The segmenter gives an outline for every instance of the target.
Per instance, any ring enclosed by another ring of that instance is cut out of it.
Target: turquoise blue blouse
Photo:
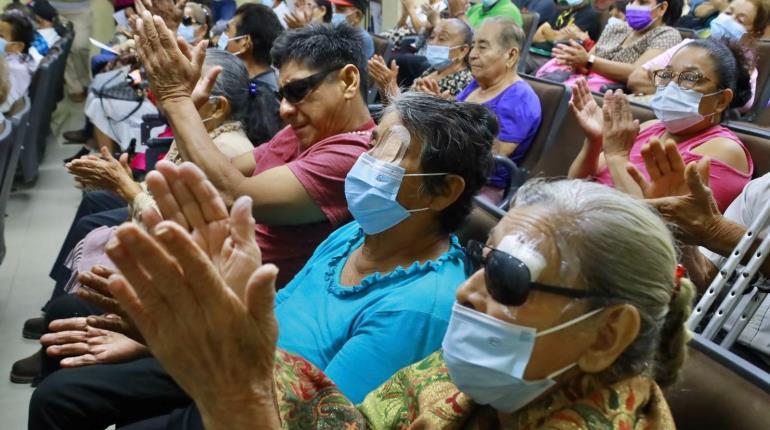
[[[422,263],[416,262],[406,268],[400,267],[387,274],[375,273],[364,278],[360,285],[349,287],[340,284],[341,272],[350,254],[363,244],[364,234],[355,221],[335,231],[321,244],[301,271],[277,294],[275,311],[279,326],[278,347],[301,356],[320,368],[333,380],[350,400],[356,404],[398,370],[427,356],[439,348],[447,327],[457,287],[465,280],[464,253],[456,238],[452,235],[449,249],[437,259]]]

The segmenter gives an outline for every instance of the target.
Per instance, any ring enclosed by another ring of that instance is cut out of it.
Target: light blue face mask
[[[565,0],[565,2],[568,6],[573,7],[580,5],[582,2],[583,4],[583,0]]]
[[[449,56],[450,50],[460,46],[450,47],[438,45],[428,44],[426,48],[426,52],[425,56],[430,65],[437,70],[443,70],[452,64],[452,61]]]
[[[747,31],[739,22],[735,20],[733,16],[722,13],[717,16],[710,24],[711,37],[717,40],[728,39],[734,42],[738,42]]]
[[[6,53],[6,48],[7,40],[1,37],[0,38],[0,54],[5,55]]]
[[[222,50],[227,50],[227,48],[229,44],[229,42],[241,39],[247,37],[247,35],[243,35],[231,38],[225,33],[222,33],[220,36],[219,41],[218,39],[217,47]]]
[[[177,35],[181,37],[188,43],[192,43],[195,38],[195,30],[193,25],[179,25],[177,32]]]
[[[336,13],[333,13],[331,21],[332,25],[338,25],[343,23],[347,23],[347,14],[335,12]]]
[[[482,0],[482,2],[483,8],[488,10],[489,9],[493,7],[498,1],[499,0]]]
[[[429,208],[407,210],[396,201],[401,184],[405,176],[441,176],[447,173],[405,174],[405,169],[395,164],[380,160],[367,153],[363,153],[358,159],[347,175],[345,181],[345,194],[349,210],[353,217],[361,226],[365,234],[372,235],[382,232],[398,224],[408,218],[412,213],[429,210]]]
[[[707,117],[713,116],[716,112],[710,114],[705,116],[699,113],[700,103],[705,95],[697,91],[690,89],[684,89],[672,81],[667,86],[658,88],[651,101],[651,106],[656,116],[664,125],[668,131],[675,134],[685,130],[701,122]]]
[[[524,374],[531,358],[536,338],[565,329],[591,317],[602,311],[600,308],[547,330],[538,331],[534,328],[512,324],[455,303],[446,334],[442,343],[443,356],[452,381],[463,393],[468,395],[477,403],[491,406],[498,411],[508,413],[521,409],[556,384],[554,378],[575,367],[575,362],[548,375],[545,379],[535,380],[524,380]]]
[[[274,1],[272,0],[261,0],[261,4],[268,7],[273,8],[274,4]]]

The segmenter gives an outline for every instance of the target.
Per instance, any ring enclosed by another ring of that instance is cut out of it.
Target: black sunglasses
[[[279,88],[278,93],[281,98],[284,99],[293,104],[299,103],[325,79],[327,75],[334,71],[341,69],[343,66],[338,66],[332,68],[326,69],[301,79],[296,80],[286,84]]]
[[[184,16],[181,23],[186,26],[189,26],[195,24],[199,24],[199,23],[195,21],[193,17],[189,16]]]
[[[601,296],[585,290],[579,290],[542,284],[530,281],[530,272],[528,267],[519,259],[509,254],[485,245],[471,239],[466,246],[466,268],[469,276],[479,270],[481,266],[485,266],[485,278],[487,291],[499,303],[511,306],[519,306],[525,303],[531,290],[535,290],[577,299],[581,299]],[[483,252],[485,248],[490,249],[486,256]]]

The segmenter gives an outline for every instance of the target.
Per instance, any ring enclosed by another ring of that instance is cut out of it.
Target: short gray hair
[[[483,24],[493,23],[498,24],[500,28],[500,31],[498,35],[498,41],[505,50],[516,48],[521,52],[525,38],[524,32],[517,22],[512,18],[508,16],[496,16],[494,17],[486,18]]]
[[[658,214],[640,200],[601,184],[576,180],[547,181],[538,180],[528,182],[518,190],[513,207],[542,205],[546,209],[547,223],[552,225],[553,241],[561,258],[561,278],[566,282],[582,285],[601,296],[610,298],[607,304],[626,303],[633,305],[639,312],[641,319],[640,333],[603,376],[612,381],[646,372],[650,374],[663,386],[674,382],[684,360],[688,335],[684,324],[689,314],[694,291],[692,284],[685,280],[681,283],[679,293],[672,299],[676,278],[677,255],[672,234]]]

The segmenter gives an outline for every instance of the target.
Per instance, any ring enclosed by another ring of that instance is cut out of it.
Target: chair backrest
[[[6,174],[10,168],[15,173],[15,164],[11,165],[10,161],[13,151],[13,146],[15,142],[14,137],[14,130],[10,120],[3,118],[0,122],[0,128],[3,128],[0,132],[0,180],[4,182],[4,178],[9,175]],[[0,264],[4,259],[6,252],[6,247],[4,237],[4,226],[5,214],[9,193],[0,192]],[[10,189],[10,184],[0,185],[0,191],[6,187]]]
[[[565,85],[522,74],[521,77],[527,81],[538,96],[541,106],[541,124],[532,144],[523,159],[519,164],[534,174],[537,174],[533,169],[541,158],[550,156],[550,149],[560,136],[558,132],[568,112],[568,104],[571,97],[571,90]]]
[[[525,38],[521,48],[518,69],[519,73],[524,73],[526,68],[527,59],[529,54],[529,50],[535,33],[538,27],[539,19],[539,14],[536,12],[521,13],[523,23],[522,28]]]
[[[770,172],[770,130],[745,122],[740,122],[730,121],[726,123],[727,127],[737,135],[746,146],[752,158],[754,166],[754,177],[756,178]]]
[[[681,27],[676,27],[677,31],[679,32],[682,39],[697,39],[698,37],[697,33],[693,29]]]
[[[37,70],[33,76],[32,83],[30,87],[31,109],[28,130],[24,138],[22,150],[20,157],[24,183],[32,183],[37,177],[38,171],[38,167],[40,160],[40,146],[38,142],[42,135],[43,122],[46,116],[46,110],[51,109],[50,103],[51,70],[50,58],[46,57],[41,62]],[[41,137],[44,139],[45,135]]]
[[[735,354],[725,350],[721,350],[697,336],[690,342],[688,350],[689,355],[683,367],[681,380],[665,390],[665,395],[675,421],[678,430],[721,429],[756,429],[767,428],[770,421],[770,390],[765,379],[760,374],[764,372]]]

